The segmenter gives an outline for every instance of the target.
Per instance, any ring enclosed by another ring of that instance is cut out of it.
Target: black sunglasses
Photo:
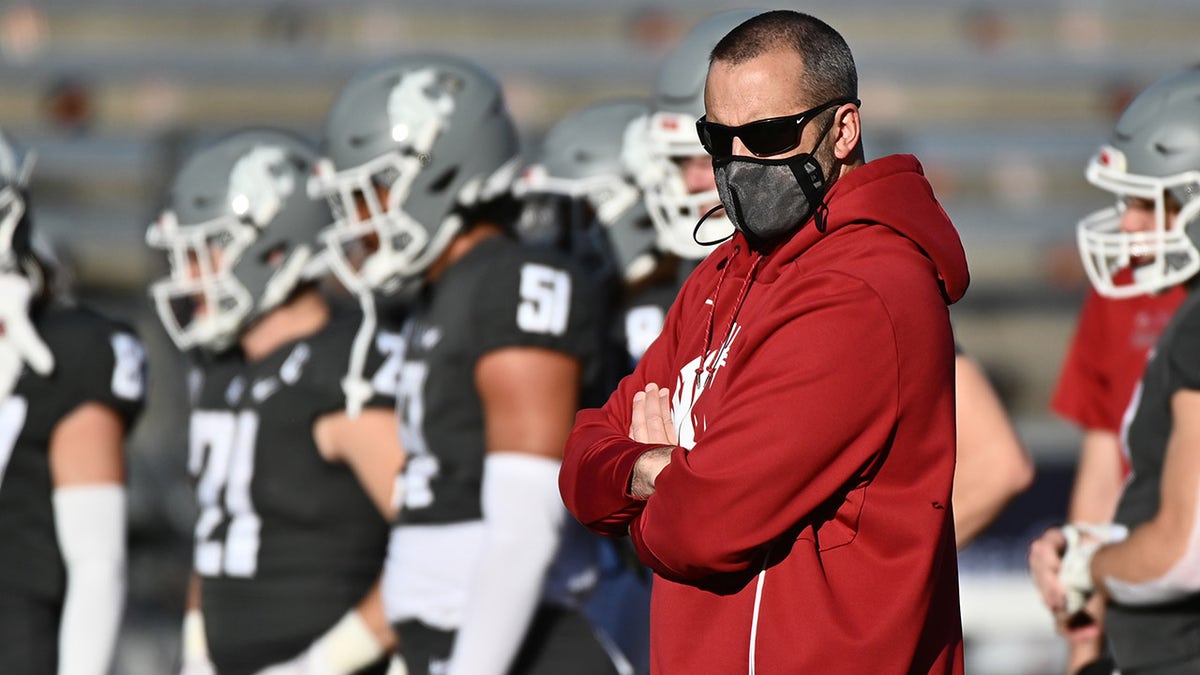
[[[759,120],[742,125],[731,127],[707,121],[706,116],[699,118],[696,123],[697,132],[701,143],[707,152],[714,157],[727,157],[733,155],[733,141],[735,137],[741,139],[744,146],[756,156],[763,157],[780,154],[796,147],[800,142],[804,126],[818,114],[832,107],[848,104],[861,105],[858,99],[845,98],[834,100],[793,115]]]

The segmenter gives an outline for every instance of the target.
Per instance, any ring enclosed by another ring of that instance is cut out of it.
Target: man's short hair
[[[805,91],[801,92],[815,105],[837,99],[858,97],[858,81],[856,67],[850,49],[842,36],[828,24],[810,15],[790,10],[775,10],[758,15],[740,24],[719,41],[710,54],[710,62],[720,61],[736,65],[777,49],[791,49],[801,57],[805,70],[802,80]]]

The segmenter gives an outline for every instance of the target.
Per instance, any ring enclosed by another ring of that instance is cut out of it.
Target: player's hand
[[[1047,530],[1030,545],[1030,572],[1042,598],[1042,602],[1054,617],[1056,630],[1072,645],[1080,645],[1099,638],[1104,614],[1105,596],[1084,589],[1081,584],[1075,584],[1071,587],[1064,583],[1063,556],[1068,551],[1068,534],[1059,527],[1052,527]],[[1088,540],[1087,545],[1094,549],[1092,540]],[[1068,574],[1068,578],[1079,574]]]
[[[1067,544],[1065,536],[1060,528],[1050,528],[1030,544],[1028,560],[1031,575],[1045,606],[1057,616],[1061,613],[1065,613],[1066,605],[1066,591],[1059,577],[1062,556]]]
[[[13,389],[21,373],[24,364],[28,364],[37,374],[48,375],[54,370],[54,357],[35,330],[28,314],[28,309],[32,294],[31,283],[23,276],[9,273],[0,275],[0,397],[7,396]]]

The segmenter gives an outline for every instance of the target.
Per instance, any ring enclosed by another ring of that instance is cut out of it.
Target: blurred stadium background
[[[685,0],[406,0],[402,2],[355,0],[48,0],[0,3],[0,124],[39,155],[32,186],[38,226],[73,273],[76,295],[136,325],[151,349],[151,402],[129,448],[131,497],[131,592],[117,674],[169,673],[176,658],[178,625],[188,564],[191,498],[183,472],[182,367],[146,301],[145,284],[164,270],[143,243],[142,233],[161,205],[164,186],[181,158],[198,141],[249,123],[287,126],[315,137],[331,98],[353,71],[394,52],[444,49],[475,59],[499,75],[529,147],[564,113],[599,98],[648,95],[658,62],[688,27],[712,10],[762,4]],[[1074,222],[1109,201],[1083,179],[1083,166],[1132,94],[1163,73],[1195,61],[1200,16],[1195,0],[862,0],[852,3],[815,0],[787,5],[826,19],[846,36],[859,62],[868,157],[907,151],[920,156],[943,204],[962,232],[971,264],[973,287],[953,311],[959,341],[989,370],[1040,470],[1036,483],[961,559],[969,673],[1048,673],[1061,671],[1064,654],[1023,570],[1026,542],[1064,512],[1078,437],[1071,428],[1048,415],[1048,401],[1086,284],[1074,246]]]

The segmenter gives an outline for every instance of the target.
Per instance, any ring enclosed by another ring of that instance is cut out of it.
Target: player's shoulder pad
[[[480,346],[484,351],[506,346],[536,346],[575,354],[584,351],[581,336],[598,332],[598,318],[603,308],[594,278],[580,269],[579,262],[556,250],[510,243],[494,252],[476,287],[471,320],[483,342]]]
[[[35,318],[35,327],[55,357],[54,377],[67,385],[79,395],[81,401],[95,401],[113,407],[129,420],[139,412],[145,397],[147,374],[146,350],[136,331],[128,324],[112,319],[86,307],[50,307]]]

